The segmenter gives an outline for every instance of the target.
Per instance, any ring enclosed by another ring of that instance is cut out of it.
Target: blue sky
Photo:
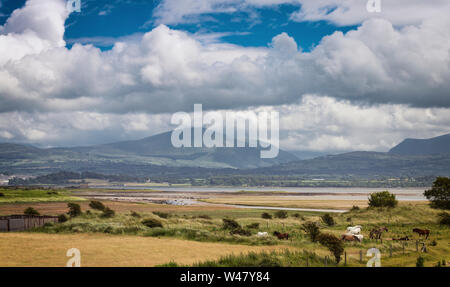
[[[195,34],[210,34],[217,35],[221,41],[246,47],[256,47],[267,46],[276,35],[285,32],[295,39],[299,47],[304,51],[309,51],[318,44],[323,37],[337,31],[345,32],[356,28],[356,25],[342,26],[337,26],[325,21],[303,22],[296,22],[289,19],[290,15],[299,9],[300,5],[284,4],[279,6],[255,7],[232,13],[208,13],[202,14],[194,22],[167,24],[171,28]],[[89,43],[99,47],[103,50],[111,48],[114,39],[147,32],[159,24],[154,13],[161,1],[111,1],[101,0],[93,1],[81,0],[82,13],[72,13],[66,21],[65,39],[70,47],[73,42],[83,38],[82,43]],[[0,24],[4,24],[8,16],[14,9],[21,8],[26,0],[4,0],[0,10],[5,16],[0,18]]]

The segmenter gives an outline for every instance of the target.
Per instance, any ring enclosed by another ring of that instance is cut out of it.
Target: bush
[[[157,219],[149,218],[150,219],[146,219],[142,221],[142,224],[150,228],[163,227],[162,223],[158,220]]]
[[[441,225],[445,225],[450,226],[450,213],[444,212],[440,213],[438,215],[440,218],[439,222]]]
[[[63,223],[67,221],[68,221],[68,219],[66,215],[64,214],[60,214],[58,217],[58,221],[59,223]]]
[[[387,191],[382,191],[384,192],[379,192],[370,194],[369,201],[369,206],[372,207],[396,207],[398,203],[394,194],[392,194]]]
[[[230,231],[231,236],[232,235],[236,235],[247,236],[251,236],[251,232],[248,230],[246,230],[242,228],[237,228]]]
[[[252,224],[248,224],[246,227],[246,228],[251,229],[258,229],[260,225],[260,223],[250,223]]]
[[[3,192],[2,194],[0,191],[0,197],[4,197],[5,196]]]
[[[264,219],[272,219],[272,215],[266,212],[265,212],[263,213],[262,213],[261,217]]]
[[[162,212],[154,211],[155,212],[151,212],[154,214],[161,218],[162,218],[166,219],[170,217],[170,214]]]
[[[424,267],[424,258],[421,256],[419,256],[416,261],[416,267]]]
[[[360,207],[358,206],[353,205],[351,209],[349,210],[352,211],[359,211],[360,209]]]
[[[104,211],[106,207],[105,206],[102,202],[98,201],[91,201],[89,205],[92,209],[103,211]]]
[[[131,216],[136,218],[140,218],[142,216],[140,214],[134,211],[132,211],[131,214]]]
[[[322,221],[327,225],[330,226],[334,226],[335,224],[334,218],[329,214],[327,213],[322,216],[321,217]]]
[[[276,218],[284,219],[288,217],[288,213],[287,212],[283,210],[280,210],[276,212],[275,215]]]
[[[68,203],[67,205],[69,209],[68,213],[67,214],[72,217],[75,217],[81,215],[81,208],[79,204],[73,203]]]
[[[320,233],[320,231],[317,223],[313,222],[307,222],[303,224],[302,223],[301,230],[302,230],[309,236],[312,242],[316,242],[318,237]]]
[[[29,207],[25,209],[24,212],[25,215],[38,216],[41,214],[38,211],[31,207]]]
[[[341,261],[341,257],[344,252],[344,246],[342,241],[337,237],[331,234],[329,234],[321,233],[318,237],[317,239],[321,245],[322,245],[328,248],[333,254],[335,258],[337,264]]]
[[[115,211],[109,208],[110,207],[105,207],[101,216],[105,218],[110,218],[115,216]]]
[[[224,229],[228,229],[232,230],[236,229],[240,229],[241,227],[235,220],[226,218],[222,218],[223,222],[222,228]]]
[[[433,184],[431,189],[424,192],[424,196],[431,201],[431,206],[435,208],[446,209],[450,209],[450,178],[444,177],[437,177]]]
[[[213,219],[208,215],[199,215],[198,218],[210,220]]]

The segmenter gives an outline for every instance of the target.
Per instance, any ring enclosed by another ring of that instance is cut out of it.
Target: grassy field
[[[432,209],[424,202],[401,202],[397,208],[362,208],[344,213],[332,215],[336,223],[334,226],[326,226],[319,217],[324,213],[288,211],[288,218],[275,218],[276,210],[243,209],[215,206],[175,206],[146,203],[139,203],[104,201],[103,203],[116,211],[116,215],[110,218],[103,217],[101,211],[91,210],[86,201],[81,201],[82,215],[63,223],[50,224],[24,233],[1,234],[0,266],[36,264],[32,266],[60,266],[66,258],[55,260],[66,246],[63,242],[69,243],[76,242],[83,254],[89,255],[85,264],[92,266],[144,266],[165,264],[176,265],[207,266],[236,266],[240,264],[247,266],[324,266],[325,257],[332,257],[329,251],[318,243],[313,243],[301,229],[302,224],[309,222],[319,222],[321,233],[330,233],[340,237],[349,225],[362,225],[363,243],[345,243],[345,253],[339,266],[365,266],[368,259],[365,254],[369,248],[376,247],[382,252],[382,266],[414,266],[418,256],[425,257],[425,266],[434,266],[437,262],[450,260],[450,228],[437,223],[440,210]],[[0,203],[0,214],[21,214],[26,207],[31,206],[43,214],[59,214],[67,212],[67,202],[46,202],[42,198],[40,202],[16,203]],[[234,219],[249,234],[235,235],[223,227],[223,218]],[[386,226],[389,231],[383,234],[383,242],[369,239],[369,232],[372,228]],[[412,232],[413,228],[431,229],[430,239],[425,240]],[[44,252],[41,259],[31,262],[26,253],[35,248]],[[153,219],[161,221],[162,227],[150,228],[143,224],[144,219]],[[289,233],[291,239],[281,241],[271,234],[276,231]],[[423,253],[416,250],[416,240],[427,245],[428,253]],[[405,244],[391,239],[408,235],[412,240]],[[156,261],[145,252],[139,253],[139,248],[160,254]],[[191,245],[198,246],[195,257],[190,252]],[[262,212],[271,214],[273,219],[262,219]],[[268,232],[268,237],[257,237],[256,232]],[[177,255],[172,255],[169,242],[174,244]],[[280,204],[275,194],[272,204]],[[99,254],[98,261],[93,254],[96,249]],[[214,246],[214,253],[206,246]],[[336,202],[326,202],[331,205],[336,206]],[[268,206],[268,197],[263,204]],[[17,253],[17,260],[11,257]],[[360,205],[351,201],[351,205]],[[247,254],[248,250],[256,252]],[[188,247],[184,251],[181,246]],[[360,262],[360,252],[363,258]],[[327,265],[331,265],[330,258]]]
[[[0,204],[11,203],[28,203],[51,202],[59,202],[78,201],[82,201],[86,199],[80,197],[72,196],[70,192],[65,190],[36,189],[10,189],[0,188],[0,192],[3,196],[0,196]]]
[[[278,207],[301,208],[333,209],[349,209],[355,205],[361,207],[367,207],[367,200],[334,200],[312,199],[310,197],[306,197],[299,199],[299,196],[291,197],[293,196],[225,196],[216,197],[202,200],[204,202],[219,204],[234,204],[252,206],[265,206]]]
[[[281,246],[271,246],[257,247],[216,243],[206,243],[175,239],[163,238],[152,238],[133,236],[119,236],[103,234],[51,234],[29,233],[0,233],[0,266],[45,266],[64,267],[69,257],[65,257],[67,250],[71,248],[78,248],[81,252],[81,266],[100,266],[104,267],[113,266],[153,266],[172,261],[187,265],[207,260],[213,260],[225,255],[245,253],[250,252],[270,251],[281,249]]]

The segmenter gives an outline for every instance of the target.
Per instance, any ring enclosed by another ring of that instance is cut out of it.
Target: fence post
[[[392,243],[390,246],[390,257],[392,257]]]
[[[405,244],[403,241],[402,245],[403,249],[403,254],[405,254]]]
[[[309,267],[309,258],[307,255],[306,260],[306,267]]]
[[[344,253],[344,257],[345,261],[344,260],[344,265],[347,265],[347,255],[346,250]]]
[[[324,259],[324,264],[326,268],[327,266],[327,256],[325,256]]]
[[[360,257],[360,263],[362,263],[363,258],[363,254],[361,249],[359,253]]]
[[[418,240],[416,240],[416,252],[418,252]]]

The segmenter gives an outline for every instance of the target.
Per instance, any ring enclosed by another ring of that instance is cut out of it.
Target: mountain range
[[[371,177],[382,176],[405,176],[410,177],[438,175],[446,176],[450,175],[450,134],[428,139],[406,139],[388,152],[376,152],[358,151],[334,155],[321,156],[310,159],[300,160],[294,155],[281,149],[277,159],[260,159],[260,148],[173,148],[170,141],[171,133],[167,132],[139,140],[128,141],[81,147],[43,149],[28,145],[6,143],[0,144],[0,171],[25,174],[42,174],[64,170],[80,172],[87,171],[109,174],[126,174],[134,176],[169,175],[176,177],[200,177],[210,175],[270,175],[347,176]]]

